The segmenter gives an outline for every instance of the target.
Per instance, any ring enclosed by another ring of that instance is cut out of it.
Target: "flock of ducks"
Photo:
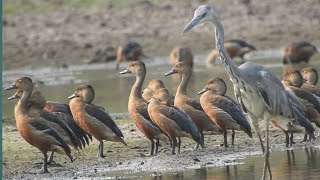
[[[135,60],[128,63],[127,68],[118,74],[133,74],[137,77],[129,95],[128,110],[130,118],[135,125],[151,143],[150,156],[158,153],[160,141],[169,142],[172,150],[170,154],[176,154],[176,148],[180,154],[181,138],[186,137],[195,141],[195,148],[204,147],[204,131],[214,132],[216,134],[222,134],[224,139],[223,145],[228,148],[227,132],[231,130],[231,145],[234,146],[235,131],[242,131],[252,138],[252,130],[247,118],[251,119],[255,112],[251,110],[245,98],[245,91],[252,91],[246,82],[235,75],[237,72],[233,71],[231,66],[222,51],[227,52],[231,58],[236,57],[243,59],[243,55],[257,48],[241,40],[232,40],[224,42],[225,50],[221,49],[221,43],[210,55],[208,62],[220,55],[232,82],[241,84],[243,89],[235,87],[237,102],[225,95],[228,87],[222,78],[215,78],[208,80],[203,89],[199,91],[200,101],[187,94],[188,83],[192,74],[193,56],[190,48],[175,48],[170,55],[174,67],[164,75],[180,74],[181,78],[177,91],[174,96],[169,92],[162,81],[155,79],[150,81],[146,89],[142,90],[142,86],[146,75],[146,65],[137,59],[142,53],[142,48],[137,44],[131,44],[131,47],[138,47],[140,54],[132,51],[128,47],[118,50],[121,56],[117,57],[117,68],[122,60]],[[47,164],[53,162],[54,152],[67,155],[71,161],[75,160],[71,155],[71,149],[80,150],[89,145],[93,137],[99,141],[98,154],[99,159],[105,157],[103,151],[103,140],[117,142],[126,146],[123,134],[117,125],[103,107],[92,104],[95,94],[93,87],[87,84],[79,85],[74,93],[68,97],[70,100],[69,105],[51,101],[47,101],[40,91],[34,88],[32,80],[28,77],[19,77],[6,90],[16,89],[15,94],[7,99],[20,99],[15,105],[14,112],[18,131],[27,142],[41,151],[44,157],[41,172],[48,173]],[[299,71],[291,70],[286,73],[282,81],[283,92],[291,99],[292,109],[292,116],[285,116],[284,110],[271,118],[271,122],[286,134],[286,146],[290,147],[293,143],[293,133],[305,133],[305,140],[315,139],[313,123],[320,128],[320,88],[316,86],[318,79],[317,71],[310,66]],[[284,63],[294,63],[302,60],[307,62],[317,48],[306,42],[292,44],[282,49]],[[205,18],[215,12],[208,6],[200,6],[196,12],[194,18],[183,31],[187,31],[196,25],[195,20],[200,21],[198,17]],[[262,103],[267,104],[267,109],[271,109],[275,102],[269,98],[265,89],[259,87],[259,92],[263,99]],[[253,120],[252,123],[261,143],[264,152],[268,152],[268,144],[265,151],[260,135],[260,131],[256,124]],[[270,165],[266,159],[265,168]],[[50,158],[46,155],[51,152]]]

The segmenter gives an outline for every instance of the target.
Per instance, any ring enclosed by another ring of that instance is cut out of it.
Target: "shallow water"
[[[217,179],[217,180],[226,179],[242,179],[246,180],[257,179],[261,179],[263,166],[263,158],[260,154],[256,156],[251,156],[239,161],[230,163],[222,167],[205,167],[198,169],[189,169],[184,171],[164,172],[142,172],[126,171],[104,172],[95,172],[89,176],[98,177],[105,179],[155,179],[208,179],[212,180]],[[299,180],[304,179],[313,180],[320,179],[320,147],[307,147],[307,148],[295,150],[289,150],[278,152],[272,152],[270,157],[273,179],[290,180]]]
[[[85,83],[89,83],[94,87],[96,94],[94,103],[104,106],[110,113],[114,113],[127,112],[127,103],[130,90],[135,80],[134,75],[118,75],[118,73],[126,68],[126,63],[121,64],[119,71],[115,70],[115,63],[107,63],[103,64],[98,64],[71,66],[63,69],[49,67],[33,69],[26,69],[3,71],[3,87],[9,86],[17,77],[24,76],[30,76],[36,84],[38,89],[40,89],[48,100],[69,103],[67,97],[73,93],[77,84]],[[188,90],[189,95],[199,99],[196,93],[202,89],[208,79],[215,77],[221,77],[226,81],[228,88],[227,95],[233,97],[233,89],[230,81],[222,64],[218,64],[212,68],[207,68],[205,64],[205,56],[199,55],[195,57],[195,63],[194,72],[189,84]],[[174,93],[179,81],[179,76],[175,75],[167,77],[163,75],[173,67],[168,62],[168,57],[156,57],[150,60],[145,60],[147,71],[145,82],[143,87],[146,87],[149,79],[159,79],[163,80],[167,88]],[[279,51],[268,50],[266,51],[258,51],[246,57],[257,63],[265,65],[281,78],[284,70],[291,66],[283,67],[280,61],[280,55]],[[7,98],[13,94],[13,91],[3,91],[2,99],[3,109],[3,118],[14,118],[13,111],[15,101],[8,101]],[[320,70],[320,62],[315,59],[312,59],[310,64]],[[299,69],[307,65],[301,65],[294,68]]]

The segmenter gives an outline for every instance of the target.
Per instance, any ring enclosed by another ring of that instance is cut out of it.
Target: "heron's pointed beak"
[[[176,73],[178,72],[174,69],[172,69],[166,73],[165,76],[168,76]]]
[[[204,93],[210,89],[207,88],[205,88],[203,89],[197,93],[199,95]]]
[[[16,87],[13,83],[11,86],[5,88],[5,90],[8,90],[17,89],[17,85]]]
[[[72,99],[78,96],[74,93],[75,94],[70,95],[68,98],[68,99]]]
[[[193,18],[184,28],[181,33],[183,34],[183,33],[187,32],[198,24],[199,24],[199,23],[201,19],[201,17],[199,16],[197,16]]]
[[[21,98],[17,95],[15,94],[9,97],[8,96],[8,100],[11,100]]]
[[[130,73],[132,72],[127,69],[126,69],[124,70],[120,72],[119,71],[119,75]]]

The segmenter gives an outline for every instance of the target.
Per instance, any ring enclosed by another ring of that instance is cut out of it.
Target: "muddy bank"
[[[111,46],[116,46],[130,39],[139,42],[148,56],[168,56],[171,49],[176,45],[190,46],[195,54],[208,53],[210,49],[214,48],[212,27],[206,26],[199,28],[183,36],[179,33],[192,16],[194,11],[199,4],[213,4],[221,17],[222,22],[225,27],[225,33],[226,39],[237,38],[242,38],[253,44],[259,49],[277,49],[284,44],[292,41],[303,40],[310,41],[319,47],[320,41],[320,10],[320,4],[318,0],[307,0],[303,1],[293,0],[274,0],[270,1],[258,0],[253,1],[249,6],[244,4],[239,0],[230,0],[222,1],[218,0],[202,1],[151,1],[147,0],[121,1],[101,1],[95,0],[89,3],[80,4],[61,1],[44,1],[39,0],[23,1],[15,1],[5,0],[4,4],[3,25],[3,69],[8,70],[23,67],[33,68],[47,66],[66,67],[71,64],[82,64],[93,59],[98,54]]]
[[[162,142],[159,150],[159,154],[155,156],[148,156],[150,148],[149,142],[136,128],[129,119],[118,119],[116,122],[124,134],[128,146],[126,147],[120,144],[109,142],[105,143],[105,159],[96,159],[98,142],[95,140],[87,147],[79,152],[73,151],[73,155],[76,159],[72,164],[67,157],[59,155],[55,156],[55,164],[49,166],[50,174],[37,174],[41,168],[41,164],[34,164],[42,161],[42,154],[35,148],[26,143],[20,136],[12,120],[5,120],[3,127],[3,175],[4,179],[11,179],[58,178],[69,178],[102,177],[110,172],[121,170],[160,172],[171,171],[179,171],[187,169],[195,168],[230,165],[248,156],[261,154],[260,146],[258,140],[255,136],[251,139],[247,137],[244,133],[236,133],[235,147],[224,148],[219,145],[223,142],[223,135],[205,135],[205,142],[206,148],[202,149],[193,150],[194,142],[186,138],[182,138],[181,154],[175,155],[170,154],[171,150],[169,144]],[[272,128],[271,133],[271,151],[280,151],[285,150],[284,138],[284,134]],[[305,147],[312,147],[320,145],[319,136],[316,141],[301,143],[303,136],[298,134],[294,136],[297,143],[293,146],[296,150]]]

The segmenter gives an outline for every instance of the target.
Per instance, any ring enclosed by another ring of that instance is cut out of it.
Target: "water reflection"
[[[229,165],[221,167],[206,167],[199,169],[192,169],[184,171],[174,172],[152,172],[154,173],[146,172],[138,172],[124,178],[141,177],[138,179],[152,179],[156,180],[161,179],[178,180],[187,179],[202,179],[219,180],[224,179],[228,180],[235,179],[260,179],[262,175],[263,163],[263,158],[260,154],[259,156],[248,157],[244,160],[243,164],[237,165]],[[279,152],[275,152],[271,153],[270,159],[272,171],[273,179],[290,180],[295,180],[306,179],[313,180],[320,179],[320,162],[319,149],[312,147],[306,147],[305,149],[293,150],[289,149],[285,151]],[[108,176],[112,177],[111,176],[108,172]]]

